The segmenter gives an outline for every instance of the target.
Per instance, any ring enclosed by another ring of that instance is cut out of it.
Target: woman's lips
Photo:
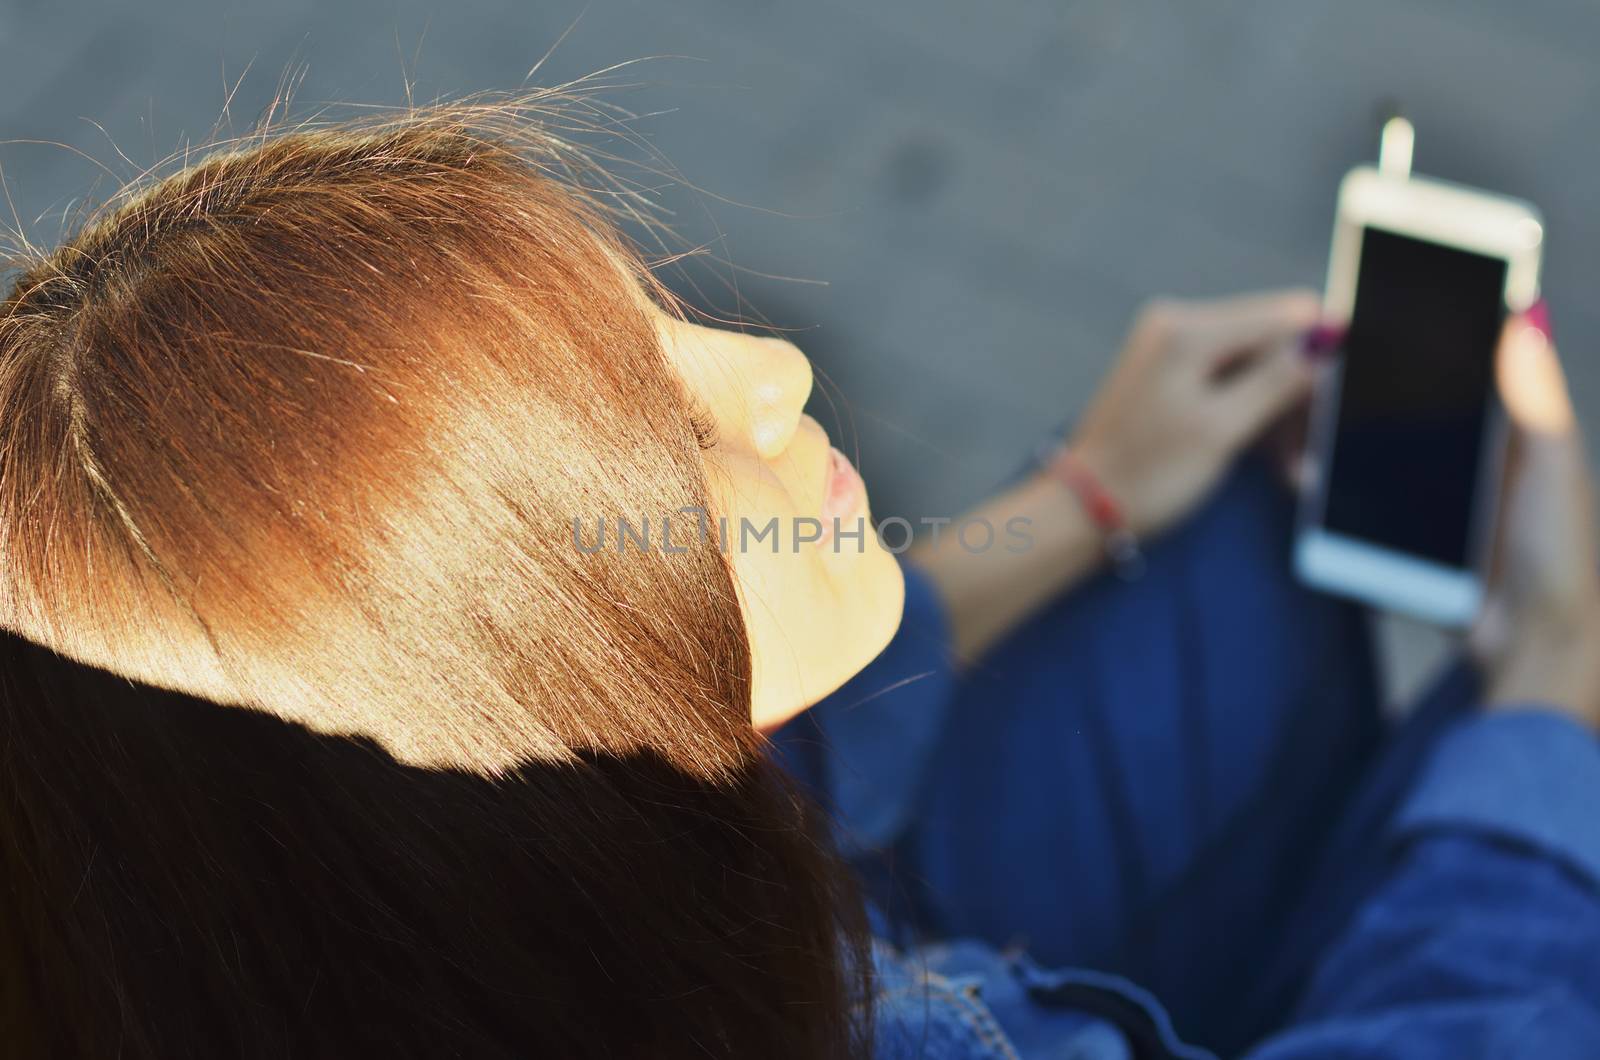
[[[823,524],[822,541],[826,542],[832,537],[835,527],[835,519],[839,520],[841,530],[853,529],[845,524],[845,520],[860,509],[865,495],[865,486],[859,474],[846,456],[835,447],[830,447],[828,480],[820,514]]]

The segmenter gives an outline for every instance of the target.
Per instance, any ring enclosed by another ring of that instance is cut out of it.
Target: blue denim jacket
[[[1321,947],[1291,1015],[1248,1054],[1254,1060],[1327,1060],[1349,1056],[1441,1060],[1469,1057],[1600,1058],[1600,745],[1591,733],[1558,713],[1536,709],[1456,717],[1428,745],[1382,830],[1381,872],[1329,945]],[[1086,970],[1049,969],[974,940],[896,947],[884,940],[877,946],[876,1055],[880,1059],[972,1060],[1013,1056],[1113,1060],[1149,1057],[1200,1058],[1212,1054],[1179,1041],[1158,1000],[1123,979]],[[888,844],[904,828],[923,777],[951,686],[943,618],[930,586],[911,570],[902,630],[857,688],[915,688],[915,695],[835,697],[816,708],[824,743],[850,747],[875,763],[871,771],[795,769],[822,794],[840,820],[840,840],[848,852]]]

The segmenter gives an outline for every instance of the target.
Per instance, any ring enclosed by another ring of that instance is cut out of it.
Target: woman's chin
[[[878,549],[873,555],[863,556],[863,564],[871,569],[871,576],[862,581],[871,586],[870,599],[862,601],[863,615],[871,618],[868,630],[864,631],[861,642],[862,657],[852,672],[852,676],[867,665],[885,649],[898,629],[902,620],[906,590],[904,572],[897,558],[886,550]]]
[[[857,558],[854,570],[837,585],[843,605],[831,660],[823,667],[831,676],[830,693],[858,674],[883,652],[893,638],[902,620],[905,594],[905,575],[895,555],[881,548],[873,548]]]
[[[896,558],[886,550],[875,549],[858,557],[851,576],[836,583],[838,605],[830,614],[814,613],[796,616],[805,631],[784,639],[788,648],[782,663],[763,661],[760,641],[752,643],[754,668],[752,716],[756,728],[770,732],[838,690],[876,658],[891,641],[901,622],[905,592],[904,574]],[[805,645],[804,659],[792,649]]]

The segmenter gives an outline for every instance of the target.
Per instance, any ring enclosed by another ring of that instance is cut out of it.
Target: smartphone
[[[1341,182],[1324,302],[1326,318],[1344,329],[1314,400],[1294,551],[1297,575],[1314,587],[1449,627],[1468,624],[1479,611],[1493,530],[1507,431],[1495,384],[1495,353],[1505,317],[1529,307],[1537,297],[1544,227],[1537,210],[1523,201],[1444,182],[1361,167]]]

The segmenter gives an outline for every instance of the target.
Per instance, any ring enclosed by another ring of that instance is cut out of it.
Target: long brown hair
[[[121,194],[58,249],[24,263],[0,315],[0,1035],[15,1056],[612,1055],[827,1056],[860,1048],[866,971],[858,906],[800,799],[766,758],[749,720],[750,654],[728,565],[710,541],[684,555],[644,549],[582,553],[571,544],[575,515],[709,507],[690,402],[665,361],[649,305],[670,300],[615,225],[583,153],[553,133],[559,100],[538,96],[261,135]]]

